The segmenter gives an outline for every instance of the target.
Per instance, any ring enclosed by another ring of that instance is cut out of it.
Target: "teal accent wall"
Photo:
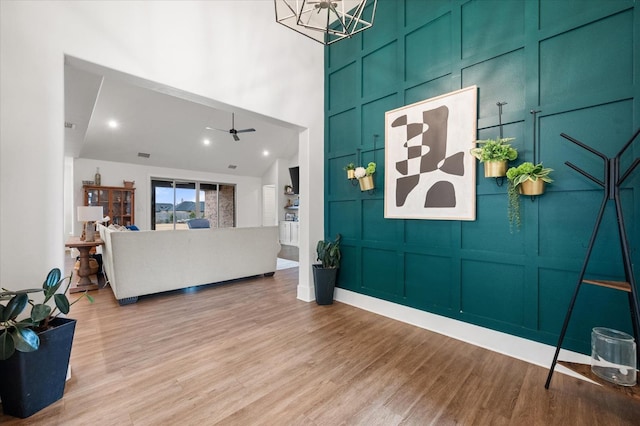
[[[613,157],[640,125],[640,14],[634,0],[379,0],[373,28],[325,48],[326,133],[325,148],[325,238],[343,234],[342,257],[338,286],[352,291],[549,344],[555,345],[586,251],[604,191],[564,164],[567,160],[602,179],[602,161],[559,136],[566,133]],[[406,220],[384,218],[384,112],[472,85],[478,85],[478,139],[499,136],[497,101],[507,102],[503,109],[504,135],[517,138],[513,144],[520,152],[516,163],[539,160],[552,169],[555,181],[543,196],[522,201],[522,225],[518,233],[508,230],[506,187],[483,177],[483,165],[477,164],[476,221]],[[591,327],[604,326],[632,332],[626,293],[585,285],[581,291],[563,347],[589,354]],[[609,203],[587,274],[589,278],[619,280],[624,279],[613,203]],[[628,233],[637,278],[640,265],[640,168],[622,191]],[[363,165],[375,160],[379,168],[375,176],[376,192],[371,195],[350,184],[342,167],[351,162],[358,162]],[[623,168],[640,155],[639,139],[623,161]],[[531,110],[540,110],[535,123]]]

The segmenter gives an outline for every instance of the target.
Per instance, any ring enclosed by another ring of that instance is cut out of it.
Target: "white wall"
[[[297,125],[305,129],[300,136],[301,193],[320,195],[304,201],[306,214],[302,212],[300,284],[297,295],[309,301],[312,285],[308,254],[323,233],[323,84],[323,46],[275,23],[273,1],[230,1],[170,1],[123,2],[119,1],[79,2],[74,1],[32,2],[0,1],[0,201],[0,282],[12,287],[26,288],[42,281],[49,268],[63,265],[65,232],[64,209],[64,109],[63,66],[65,54],[94,63]],[[242,193],[238,203],[260,203],[260,186]],[[73,179],[82,179],[82,171],[76,170]],[[238,218],[249,223],[253,218]],[[304,174],[314,174],[313,181]]]
[[[201,181],[230,184],[236,185],[236,226],[241,227],[261,226],[261,183],[260,178],[201,172],[158,167],[150,167],[131,164],[84,159],[74,159],[74,182],[73,213],[76,206],[83,205],[84,201],[84,195],[82,185],[82,180],[92,180],[97,167],[100,167],[102,186],[123,186],[123,180],[135,181],[135,223],[140,229],[147,230],[151,229],[150,207],[151,201],[151,191],[150,184],[152,178],[162,178]],[[81,235],[81,222],[74,221],[74,235]],[[260,196],[256,199],[257,192]]]
[[[265,173],[262,178],[262,185],[274,185],[275,189],[276,217],[277,221],[283,220],[284,216],[284,212],[282,208],[283,204],[283,198],[282,189],[284,185],[279,178],[280,172],[283,166],[283,160],[279,158],[274,161],[269,169]]]
[[[288,167],[292,167],[299,166],[299,153],[295,153],[289,160],[289,162]]]
[[[276,190],[277,216],[279,221],[283,221],[285,218],[286,209],[283,209],[290,197],[284,196],[284,186],[292,184],[289,169],[291,167],[295,167],[299,165],[299,158],[297,153],[289,159],[277,159],[263,176],[262,181],[263,185],[272,184],[276,185]]]
[[[74,235],[74,228],[77,226],[74,220],[75,215],[74,210],[77,205],[74,201],[75,188],[74,175],[74,159],[70,157],[66,157],[64,160],[64,171],[63,175],[64,179],[63,188],[63,195],[64,199],[63,208],[63,219],[64,217],[63,231],[65,236]]]

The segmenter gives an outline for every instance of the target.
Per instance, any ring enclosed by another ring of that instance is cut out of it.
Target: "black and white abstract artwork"
[[[477,86],[472,86],[460,90],[386,112],[385,117],[385,218],[453,220],[476,220],[476,203],[475,160],[469,153],[476,139],[477,123]]]

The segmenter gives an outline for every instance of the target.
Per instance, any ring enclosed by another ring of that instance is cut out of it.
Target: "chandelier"
[[[377,0],[275,0],[276,21],[294,30],[323,44],[328,45],[345,38],[349,38],[360,31],[370,28],[373,24]]]

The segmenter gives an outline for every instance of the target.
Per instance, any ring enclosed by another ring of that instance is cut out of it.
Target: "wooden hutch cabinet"
[[[109,216],[111,219],[110,223],[126,226],[135,224],[134,216],[135,206],[135,188],[99,186],[94,186],[84,185],[84,206],[103,206],[103,211],[105,216]]]

